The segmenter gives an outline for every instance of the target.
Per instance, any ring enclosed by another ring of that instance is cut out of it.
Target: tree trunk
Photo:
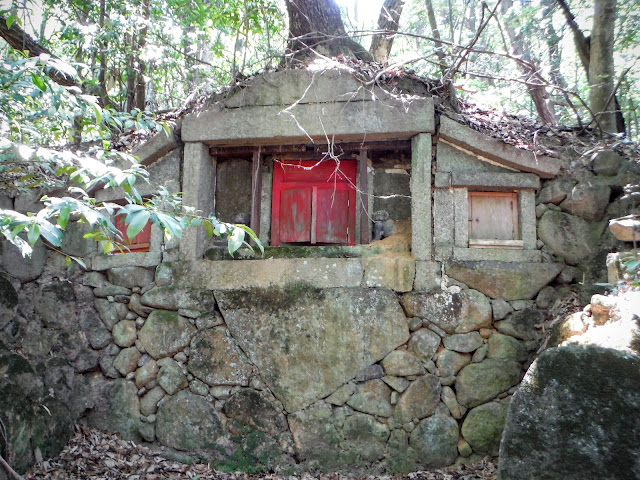
[[[404,0],[385,0],[380,12],[378,23],[378,30],[392,31],[397,33],[399,26],[399,21],[404,4]],[[393,34],[378,34],[373,37],[371,45],[369,50],[375,61],[384,64],[388,61],[394,40]]]
[[[443,74],[447,68],[446,63],[446,57],[442,49],[444,45],[440,42],[441,38],[438,27],[434,9],[431,0],[425,0],[425,5],[427,10],[427,14],[429,22],[432,35],[435,40],[436,54],[438,58],[440,64],[440,68]]]
[[[616,0],[595,0],[590,50],[589,75],[590,90],[589,95],[590,106],[600,125],[603,130],[612,133],[617,132],[615,113],[616,108],[613,100],[614,90],[614,63],[613,54],[615,38],[615,24]]]
[[[501,4],[502,13],[506,16],[505,21],[505,25],[510,41],[514,55],[523,59],[528,64],[518,63],[519,69],[523,74],[527,83],[527,88],[535,106],[539,118],[543,123],[553,125],[557,124],[557,120],[553,111],[550,101],[548,93],[543,85],[544,82],[538,73],[537,60],[533,58],[522,34],[522,29],[517,33],[517,28],[518,18],[508,13],[513,4],[513,0],[503,0]]]
[[[18,26],[17,22],[13,22],[11,28],[7,28],[6,17],[0,14],[0,36],[13,48],[22,51],[27,51],[30,57],[35,57],[44,53],[52,56],[52,58],[59,58],[54,55],[46,48],[36,42],[23,30]],[[48,73],[49,77],[57,83],[63,86],[70,87],[80,87],[72,78],[57,70],[52,68]]]
[[[146,45],[146,40],[148,29],[148,23],[150,16],[150,9],[149,0],[143,0],[143,16],[145,23],[143,27],[140,31],[139,39],[137,47],[137,66],[138,64],[137,80],[135,90],[135,99],[134,103],[136,108],[141,111],[144,111],[146,107],[146,82],[145,80],[146,66],[142,58],[142,54],[143,50]]]
[[[556,0],[562,10],[568,25],[572,32],[576,49],[580,58],[591,86],[590,75],[591,53],[591,37],[586,37],[578,25],[565,0]],[[616,94],[613,100],[615,112],[615,123],[616,127],[615,131],[623,134],[626,130],[625,120]],[[614,11],[612,15],[613,19],[608,20],[612,22],[610,31],[611,41],[611,50],[613,50],[613,39],[615,23],[615,0],[612,0]],[[596,21],[596,16],[594,16],[594,25]],[[611,65],[613,74],[613,62]],[[613,83],[613,76],[611,81]]]
[[[350,56],[366,61],[372,61],[373,57],[359,44],[347,36],[340,14],[339,9],[334,0],[285,0],[289,19],[289,37],[286,54],[288,60],[301,60],[317,58],[314,52],[330,57],[341,55]]]

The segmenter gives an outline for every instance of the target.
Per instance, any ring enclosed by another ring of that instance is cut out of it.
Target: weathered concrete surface
[[[364,286],[369,287],[377,287],[390,288],[398,292],[407,292],[412,290],[415,274],[415,262],[411,257],[401,257],[392,258],[382,257],[373,257],[362,260],[364,267]]]
[[[410,338],[406,320],[393,292],[383,289],[334,289],[323,291],[302,287],[295,289],[258,289],[215,292],[216,298],[232,336],[260,372],[261,376],[289,412],[294,412],[328,395],[372,364],[382,359],[391,351]]]
[[[303,284],[319,288],[360,287],[363,276],[363,267],[360,259],[337,258],[333,259],[325,259],[302,258],[298,259],[270,259],[264,263],[264,268],[256,268],[257,264],[252,260],[240,261],[216,261],[184,262],[174,265],[174,284],[182,286],[191,286],[198,288],[216,290],[232,290],[246,288],[288,287]]]
[[[507,300],[533,299],[537,293],[560,273],[564,265],[551,263],[525,263],[480,261],[476,262],[470,261],[452,262],[445,267],[447,275],[476,289],[492,298],[502,298]]]
[[[559,160],[544,156],[535,154],[531,151],[518,149],[497,139],[488,136],[461,124],[443,115],[440,120],[440,137],[484,157],[509,167],[536,174],[543,178],[553,178],[559,171],[562,164]]]
[[[255,77],[251,81],[248,86],[220,101],[228,108],[237,108],[251,106],[279,105],[285,107],[296,103],[326,103],[371,100],[375,97],[384,99],[389,95],[379,88],[370,89],[363,88],[362,83],[356,80],[348,68],[331,68],[326,70],[311,71],[304,69],[290,69],[274,72],[267,72]]]
[[[503,480],[520,479],[557,479],[574,480],[592,478],[611,480],[640,478],[640,356],[601,347],[572,345],[550,349],[542,353],[530,368],[511,402],[500,450],[499,478]]]
[[[309,136],[324,142],[329,135],[335,142],[361,140],[365,136],[369,140],[407,139],[419,133],[434,131],[434,117],[433,100],[429,98],[414,98],[403,103],[390,99],[386,100],[343,103],[299,104],[285,112],[282,106],[259,106],[240,109],[210,110],[187,115],[184,120],[182,130],[182,140],[186,142],[203,142],[213,145],[262,145],[307,142]]]

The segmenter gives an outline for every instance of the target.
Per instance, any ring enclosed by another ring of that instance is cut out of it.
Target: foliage
[[[25,255],[29,255],[35,242],[42,238],[52,247],[60,247],[64,230],[70,219],[78,219],[89,224],[92,231],[84,236],[102,242],[104,254],[117,249],[124,250],[123,239],[111,219],[116,212],[126,214],[127,236],[132,238],[143,229],[148,221],[161,227],[167,237],[180,236],[186,227],[202,225],[209,236],[227,235],[230,254],[246,243],[247,234],[262,249],[254,233],[246,227],[218,222],[214,215],[204,216],[193,209],[181,206],[180,196],[163,189],[152,198],[144,200],[135,187],[136,180],[147,180],[147,173],[133,156],[108,149],[112,132],[131,128],[161,130],[167,126],[154,121],[148,113],[134,111],[129,114],[100,106],[97,98],[61,87],[47,77],[46,70],[53,67],[75,78],[75,71],[63,62],[46,55],[35,58],[26,58],[18,55],[15,59],[6,58],[0,66],[0,172],[2,179],[0,190],[18,190],[24,193],[37,187],[50,189],[69,185],[68,196],[43,196],[43,207],[36,213],[22,214],[12,210],[0,210],[0,232]],[[101,186],[105,188],[122,187],[125,193],[126,206],[96,201],[87,193]],[[94,147],[83,153],[75,153],[63,145],[79,133],[80,129],[85,140],[99,140]],[[54,148],[45,144],[62,147]]]

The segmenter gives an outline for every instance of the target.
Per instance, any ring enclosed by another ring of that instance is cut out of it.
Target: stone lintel
[[[432,244],[431,211],[432,213],[431,186],[432,151],[431,134],[419,134],[412,138],[412,173],[410,181],[411,196],[412,244],[412,252],[415,260],[431,260]]]
[[[460,147],[509,167],[533,173],[545,178],[553,178],[558,174],[561,164],[560,160],[541,155],[537,155],[530,151],[519,149],[461,124],[445,116],[441,116],[440,123],[440,137]]]
[[[467,187],[476,190],[498,191],[520,189],[540,189],[540,180],[537,175],[524,173],[475,172],[459,171],[453,172],[437,172],[435,179],[435,187],[439,188],[460,187]]]
[[[340,142],[349,141],[407,139],[419,133],[434,131],[434,115],[433,100],[429,98],[417,98],[403,102],[387,99],[372,101],[356,101],[347,103],[299,104],[289,110],[285,110],[282,106],[260,106],[220,110],[212,110],[186,115],[182,128],[182,140],[186,142],[204,142],[210,145],[268,145],[308,143],[310,137],[315,141],[326,143],[328,137],[331,141]]]

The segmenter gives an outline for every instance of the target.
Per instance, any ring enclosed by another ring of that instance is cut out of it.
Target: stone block
[[[433,193],[434,199],[433,213],[434,219],[434,241],[435,245],[454,245],[454,226],[455,228],[454,214],[453,191],[448,189],[436,188]]]
[[[540,180],[538,176],[533,174],[519,173],[493,172],[483,172],[453,171],[445,177],[436,175],[435,188],[466,187],[484,187],[489,188],[493,191],[520,189],[540,189]]]
[[[508,262],[519,262],[534,263],[541,262],[542,258],[542,252],[538,250],[523,250],[512,248],[466,248],[454,247],[452,256],[455,261],[485,261]]]
[[[534,173],[544,178],[552,178],[560,172],[561,161],[542,155],[537,155],[532,151],[520,149],[472,129],[443,115],[440,120],[440,137],[472,152],[511,168],[515,168],[519,170]]]
[[[388,212],[391,220],[402,220],[409,219],[411,215],[411,203],[410,176],[406,170],[402,169],[375,169],[373,177],[373,211],[384,210]]]
[[[409,332],[404,314],[393,292],[386,289],[359,289],[333,288],[321,290],[299,286],[288,289],[249,289],[233,291],[216,291],[216,299],[233,338],[261,373],[261,377],[288,412],[295,412],[327,396],[408,340]]]
[[[372,257],[367,259],[363,259],[364,269],[364,286],[369,287],[379,287],[390,288],[398,292],[407,292],[412,290],[415,273],[415,264],[414,260],[408,257],[402,258]]]
[[[621,156],[613,150],[609,149],[605,149],[598,152],[592,159],[593,165],[593,170],[596,174],[606,176],[613,176],[617,174],[623,160]]]
[[[337,258],[332,259],[312,258],[283,259],[285,258],[260,261],[246,260],[183,262],[174,265],[174,285],[187,286],[212,290],[230,290],[251,288],[292,287],[303,285],[319,288],[360,287],[363,276],[363,269],[361,259]]]
[[[185,117],[182,129],[182,141],[187,142],[205,142],[212,145],[233,143],[240,145],[262,145],[278,143],[283,144],[305,142],[311,137],[320,141],[326,141],[327,136],[336,142],[359,141],[365,137],[369,140],[407,139],[419,133],[434,131],[434,117],[433,100],[428,97],[404,102],[394,100],[315,104],[297,104],[292,109],[283,110],[281,106],[258,106],[239,109],[211,110],[190,114]]]
[[[446,267],[446,273],[453,278],[466,284],[492,298],[501,298],[508,300],[533,299],[541,289],[553,280],[562,271],[563,265],[551,263],[514,263],[491,261],[461,261],[449,263]]]
[[[510,170],[495,163],[490,162],[457,145],[454,145],[440,138],[437,144],[436,164],[438,172],[446,172],[448,173],[456,171],[481,172],[501,172],[508,173]],[[440,182],[444,182],[446,177],[437,175],[436,180]],[[447,181],[452,180],[449,174]]]
[[[104,271],[112,268],[136,266],[145,267],[155,267],[161,263],[162,257],[162,251],[151,251],[149,252],[145,252],[121,253],[109,255],[98,255],[92,259],[92,269],[98,271]]]
[[[414,290],[420,292],[428,292],[430,291],[439,290],[441,285],[441,262],[423,261],[415,261],[415,268],[416,271],[414,285]]]

